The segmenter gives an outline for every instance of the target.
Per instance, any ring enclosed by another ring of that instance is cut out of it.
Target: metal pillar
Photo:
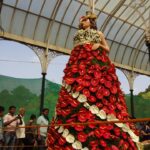
[[[40,104],[40,113],[41,113],[44,106],[44,102],[45,90],[45,80],[47,72],[47,69],[49,64],[52,59],[60,55],[63,55],[60,53],[58,53],[54,51],[50,51],[48,48],[46,49],[35,46],[28,45],[36,54],[38,57],[39,58],[42,70],[42,82],[41,89]]]
[[[134,100],[133,89],[130,89],[130,97],[131,109],[131,114],[132,118],[135,118],[134,107]]]
[[[134,103],[134,98],[133,91],[134,91],[133,87],[134,81],[138,74],[135,73],[135,72],[122,69],[121,69],[123,73],[124,73],[128,80],[130,88],[130,98],[131,112],[131,117],[134,118],[135,118]]]
[[[40,105],[40,111],[41,113],[44,106],[44,102],[45,92],[45,81],[46,73],[42,73],[42,81],[41,92]]]

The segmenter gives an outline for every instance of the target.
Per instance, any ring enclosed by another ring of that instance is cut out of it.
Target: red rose
[[[85,70],[86,67],[85,64],[79,64],[79,69],[84,70]]]
[[[99,102],[97,102],[96,105],[98,108],[102,108],[103,106],[103,104]]]
[[[103,89],[102,91],[104,96],[109,96],[110,94],[109,90],[107,89]]]
[[[81,69],[83,70],[79,70],[79,74],[82,75],[86,74],[86,69]]]
[[[124,132],[122,132],[122,137],[125,139],[127,139],[127,134]]]
[[[119,150],[118,147],[117,147],[114,145],[111,146],[112,150]]]
[[[79,141],[81,142],[85,142],[87,138],[87,134],[83,133],[85,132],[81,132],[77,134],[79,135],[77,136]]]
[[[62,149],[64,150],[75,150],[71,147],[73,146],[67,146]],[[61,150],[60,148],[59,150]]]
[[[104,83],[107,88],[111,88],[112,86],[111,82],[109,81],[107,81]]]
[[[77,79],[76,77],[76,81],[80,84],[82,83],[83,79],[82,77],[78,77]]]
[[[100,51],[99,50],[96,50],[92,51],[92,53],[95,57],[99,55],[100,53]]]
[[[83,86],[88,87],[90,86],[90,81],[87,81],[85,79],[82,83]]]
[[[85,86],[79,85],[76,87],[76,90],[77,92],[82,90],[84,87]]]
[[[70,106],[77,107],[79,104],[80,103],[76,100],[72,99],[70,104],[72,105]]]
[[[120,136],[120,129],[116,127],[115,129],[114,127],[114,132],[116,136]]]
[[[108,105],[108,101],[106,99],[102,99],[102,103],[105,105]]]
[[[107,56],[106,58],[103,54],[101,57],[101,61],[105,63],[106,62],[108,61]]]
[[[109,98],[110,102],[114,104],[115,101],[116,103],[116,97],[114,95],[110,95],[110,100]]]
[[[100,140],[100,144],[102,147],[106,147],[107,145],[107,144],[104,140]]]
[[[70,123],[75,122],[77,120],[74,118],[70,118],[65,122]]]
[[[106,132],[107,133],[103,134],[104,139],[110,139],[111,135],[110,133]]]
[[[90,86],[89,89],[91,92],[96,92],[98,88],[97,86],[93,87],[94,86]]]
[[[58,142],[60,145],[64,145],[66,143],[66,139],[62,137],[60,137],[58,141]]]
[[[110,90],[112,94],[116,94],[117,92],[117,87],[116,86],[112,86],[112,88]]]
[[[54,144],[55,140],[55,139],[52,135],[48,133],[48,140],[49,144],[52,144],[50,145]]]
[[[90,80],[92,77],[90,75],[86,74],[84,75],[84,79]]]
[[[106,78],[107,80],[112,81],[112,77],[109,75],[107,75]]]
[[[88,99],[89,102],[96,102],[96,98],[95,97],[91,95]]]
[[[84,125],[74,125],[74,129],[77,131],[83,131],[85,127]]]
[[[62,105],[59,107],[63,108],[67,106],[69,104],[65,101],[61,101],[60,105]]]
[[[96,92],[96,96],[98,99],[102,99],[103,98],[103,94],[101,90],[99,90]]]
[[[105,77],[104,79],[103,77],[99,79],[99,82],[103,84],[105,81]]]
[[[101,130],[97,129],[94,131],[95,136],[99,138],[103,135],[100,131]]]
[[[97,147],[98,145],[98,141],[90,141],[90,144],[88,144],[92,147]]]
[[[68,84],[73,84],[75,80],[74,78],[68,78],[70,77],[66,78],[65,77],[65,82]]]
[[[90,91],[89,90],[84,88],[83,90],[83,94],[87,97],[91,96],[90,95]]]
[[[78,116],[78,120],[81,122],[86,122],[87,118],[85,113],[79,113]]]
[[[96,79],[100,79],[102,75],[102,73],[97,71],[96,71],[94,72],[94,76]]]
[[[92,79],[91,81],[91,85],[96,86],[98,85],[99,81],[96,79]]]

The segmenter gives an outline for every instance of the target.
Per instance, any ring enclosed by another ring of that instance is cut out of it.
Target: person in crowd
[[[47,134],[48,127],[49,121],[48,115],[49,113],[49,109],[48,108],[44,108],[42,111],[41,117],[40,115],[37,120],[37,124],[39,125],[38,132],[38,146],[39,148],[37,149],[41,150],[45,150],[47,148],[43,147],[45,146],[45,142]],[[41,126],[47,126],[45,127],[39,127]]]
[[[25,131],[26,136],[25,137],[24,143],[25,145],[23,150],[33,150],[36,145],[36,141],[37,133],[36,127],[34,127],[36,124],[36,115],[32,114],[30,117],[30,119],[27,124],[27,127]]]
[[[9,146],[5,148],[7,149],[5,150],[14,150],[15,143],[16,139],[16,129],[19,124],[21,124],[21,119],[19,115],[15,115],[16,111],[16,107],[14,106],[10,106],[9,108],[9,112],[4,116],[3,120],[5,129],[4,130],[4,138],[5,146]]]
[[[18,125],[18,127],[16,131],[17,141],[16,140],[16,145],[19,146],[16,150],[22,150],[23,149],[25,134],[25,123],[24,118],[25,112],[25,108],[21,107],[20,109],[19,107],[19,114],[18,114],[21,120],[21,125]]]
[[[0,106],[0,150],[3,150],[4,139],[3,136],[3,117],[4,107],[2,106]]]

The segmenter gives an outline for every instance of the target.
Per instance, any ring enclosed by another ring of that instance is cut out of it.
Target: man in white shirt
[[[37,120],[37,124],[39,125],[38,132],[38,142],[39,148],[37,149],[41,150],[45,150],[47,149],[43,146],[45,146],[45,142],[47,134],[47,132],[49,121],[48,115],[49,113],[49,109],[48,108],[44,108],[42,111],[41,117],[40,115]],[[41,126],[47,126],[45,127],[39,127]]]
[[[23,145],[25,137],[25,121],[24,120],[25,110],[22,106],[20,109],[19,107],[19,114],[18,114],[20,117],[22,124],[20,125],[18,125],[18,127],[16,131],[17,140],[16,145],[22,146],[23,147],[18,147],[17,150],[22,150],[23,148],[24,143]]]
[[[9,109],[9,113],[4,116],[3,121],[5,129],[4,130],[4,136],[5,146],[7,146],[9,147],[5,149],[9,150],[13,150],[15,148],[12,146],[15,146],[16,136],[16,129],[19,124],[21,124],[20,118],[21,117],[17,115],[17,116],[15,115],[16,109],[16,107],[14,106],[10,106]]]

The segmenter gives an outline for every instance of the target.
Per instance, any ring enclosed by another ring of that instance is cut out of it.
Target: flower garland
[[[83,94],[78,93],[80,92],[73,92],[72,89],[71,85],[67,84],[63,79],[63,83],[62,85],[73,98],[77,99],[78,102],[82,103],[85,108],[89,110],[92,114],[94,114],[98,117],[103,120],[112,121],[119,121],[114,114],[109,114],[107,115],[105,111],[102,108],[101,110],[95,105],[90,105],[87,101],[87,97]],[[82,143],[80,141],[76,140],[74,136],[71,134],[70,134],[68,129],[64,129],[64,127],[60,126],[61,127],[57,127],[55,128],[59,128],[58,131],[58,133],[62,133],[62,136],[67,139],[65,140],[69,143],[71,143],[73,148],[83,150],[88,150],[88,148],[87,147],[83,148],[82,147]],[[133,141],[137,143],[139,142],[139,138],[130,128],[126,123],[115,123],[115,125],[123,130],[123,131],[128,133]]]

